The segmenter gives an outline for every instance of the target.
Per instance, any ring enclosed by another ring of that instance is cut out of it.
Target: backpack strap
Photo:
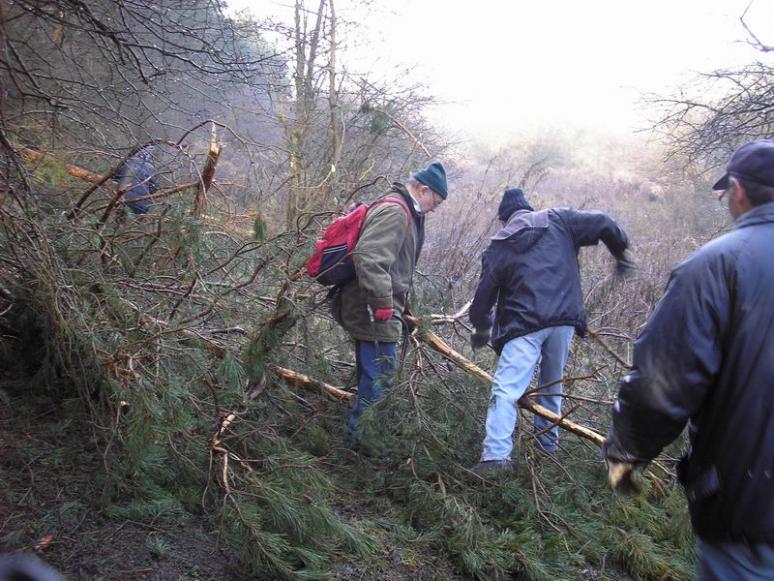
[[[389,195],[385,197],[374,202],[369,206],[368,211],[369,211],[376,206],[379,205],[389,204],[398,205],[402,207],[406,215],[406,225],[409,226],[411,219],[411,212],[408,206],[403,199],[397,196]]]

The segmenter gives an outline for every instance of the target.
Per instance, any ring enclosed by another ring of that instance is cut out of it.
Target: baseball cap
[[[736,177],[766,186],[774,186],[774,140],[758,140],[741,146],[733,153],[727,166],[726,174],[714,184],[712,190],[726,190],[729,186],[729,177]]]

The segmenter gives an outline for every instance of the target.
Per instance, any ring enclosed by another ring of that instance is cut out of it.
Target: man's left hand
[[[491,335],[490,330],[479,330],[477,328],[471,336],[471,345],[474,350],[486,346],[489,342]]]
[[[628,278],[637,269],[631,253],[626,249],[619,258],[616,259],[615,274],[621,278]]]

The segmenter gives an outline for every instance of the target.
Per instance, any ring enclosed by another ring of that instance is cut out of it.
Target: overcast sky
[[[426,84],[430,93],[444,103],[433,111],[434,120],[462,136],[479,136],[485,141],[500,141],[529,128],[558,126],[622,133],[645,127],[647,115],[639,109],[642,93],[667,92],[696,73],[741,64],[762,56],[744,44],[747,34],[738,19],[749,5],[746,22],[761,40],[774,46],[774,0],[528,0],[479,0],[464,2],[441,0],[370,0],[367,11],[354,0],[336,0],[337,11],[364,24],[361,33],[348,39],[346,62],[350,70],[368,71],[389,78],[399,69],[411,68],[411,77]],[[290,17],[291,0],[275,3],[271,0],[228,0],[231,6],[247,7],[259,17],[268,14]]]

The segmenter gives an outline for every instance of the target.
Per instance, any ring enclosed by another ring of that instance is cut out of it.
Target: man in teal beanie
[[[424,239],[425,216],[437,208],[449,196],[445,169],[440,162],[433,162],[409,177],[405,184],[395,182],[390,189],[368,212],[353,254],[356,278],[342,287],[334,300],[334,315],[355,342],[358,389],[357,403],[350,417],[348,444],[353,449],[359,449],[358,420],[368,406],[383,397],[384,390],[391,387],[398,363],[397,344],[402,334],[403,324],[401,319],[413,281],[413,277]]]

